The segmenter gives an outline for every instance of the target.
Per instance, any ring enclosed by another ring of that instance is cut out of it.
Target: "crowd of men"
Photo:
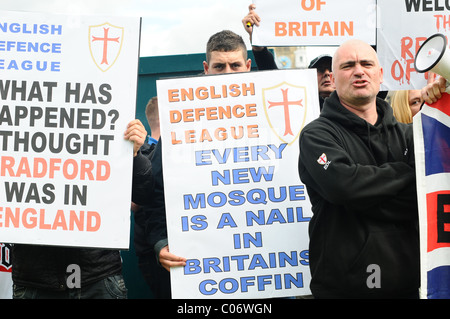
[[[374,48],[360,40],[348,40],[338,48],[333,57],[324,55],[313,60],[308,67],[317,69],[317,75],[321,112],[319,117],[304,128],[299,139],[300,156],[297,167],[291,167],[306,186],[311,201],[313,214],[309,228],[310,243],[309,260],[312,278],[310,288],[314,298],[417,298],[420,285],[418,215],[412,125],[396,121],[391,106],[380,95],[380,85],[384,77]],[[122,263],[118,250],[42,246],[17,244],[12,248],[13,264],[14,298],[126,298],[126,287],[122,274]],[[162,162],[162,139],[156,135],[150,144],[145,128],[138,119],[129,123],[124,137],[134,143],[133,178],[133,208],[135,223],[134,243],[139,260],[139,267],[156,298],[170,298],[170,281],[169,272],[172,267],[184,267],[186,258],[172,254],[168,245]],[[206,56],[203,66],[205,75],[238,72],[250,72],[251,64],[243,38],[230,31],[225,30],[213,34],[207,43]],[[274,58],[267,48],[252,47],[258,69],[277,69]],[[422,89],[422,99],[428,103],[435,102],[445,90],[445,79],[441,78]],[[81,289],[68,289],[66,268],[71,263],[81,267]],[[262,23],[252,4],[248,14],[241,22],[251,38],[253,26]],[[374,287],[367,286],[368,268],[376,264],[382,272],[381,285]],[[330,163],[326,168],[317,160],[325,152]],[[152,133],[159,131],[157,121],[150,125]]]

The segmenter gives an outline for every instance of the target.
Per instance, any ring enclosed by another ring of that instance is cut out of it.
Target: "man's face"
[[[221,74],[239,72],[246,72],[250,71],[251,67],[251,59],[245,60],[244,56],[241,50],[235,51],[211,51],[209,63],[203,61],[204,70],[205,74]]]
[[[335,89],[334,85],[332,82],[332,75],[330,66],[322,65],[320,65],[317,69],[317,79],[318,85],[319,95],[324,98],[328,97]]]
[[[333,58],[333,80],[341,103],[353,106],[359,106],[366,105],[370,102],[374,101],[379,91],[383,76],[383,71],[379,64],[375,51],[368,45],[359,41],[350,41],[340,47]]]

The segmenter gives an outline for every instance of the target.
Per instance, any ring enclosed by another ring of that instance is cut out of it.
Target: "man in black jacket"
[[[377,98],[383,75],[376,53],[371,46],[361,41],[350,40],[339,47],[333,58],[333,79],[337,89],[325,102],[320,117],[305,127],[300,136],[300,155],[298,168],[301,179],[306,186],[312,204],[313,216],[310,222],[310,248],[311,290],[315,298],[418,298],[419,281],[419,249],[417,196],[416,191],[412,126],[397,122],[393,116],[391,107],[383,100]]]
[[[169,251],[166,220],[162,163],[162,143],[160,138],[154,150],[150,156],[141,150],[137,152],[134,160],[133,175],[133,191],[132,200],[137,204],[142,206],[139,221],[136,221],[143,230],[138,236],[140,241],[145,244],[146,248],[153,253],[162,267],[169,271],[171,267],[184,266],[186,259],[175,255]],[[228,30],[223,30],[212,35],[207,43],[206,54],[206,60],[203,64],[205,74],[220,74],[238,72],[248,72],[251,68],[251,61],[247,56],[247,50],[243,39],[238,35]]]

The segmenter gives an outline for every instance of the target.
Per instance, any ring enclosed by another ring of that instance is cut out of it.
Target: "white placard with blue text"
[[[171,268],[172,298],[265,298],[310,295],[309,284],[310,280],[308,250],[308,225],[312,214],[305,186],[300,182],[297,166],[299,153],[298,138],[302,128],[319,114],[318,90],[315,70],[278,70],[270,71],[180,78],[157,81],[161,127],[165,196],[170,252],[188,258],[186,267]]]
[[[140,21],[139,17],[77,16],[22,12],[1,12],[0,31],[0,95],[2,100],[0,118],[0,242],[129,249],[130,212],[133,146],[130,142],[124,140],[123,135],[127,125],[135,116]]]

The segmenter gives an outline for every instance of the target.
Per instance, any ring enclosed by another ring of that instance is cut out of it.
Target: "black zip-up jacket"
[[[72,273],[67,271],[67,267],[72,264],[80,266],[81,288],[112,275],[118,275],[122,273],[122,263],[119,251],[110,249],[86,248],[47,246],[34,245],[14,244],[12,252],[12,261],[13,265],[12,278],[15,285],[53,290],[57,290],[62,291],[67,289],[67,277]]]
[[[301,180],[306,186],[312,204],[313,216],[309,225],[310,245],[311,292],[318,298],[405,298],[416,295],[419,285],[419,253],[418,218],[412,126],[397,122],[393,116],[391,107],[383,100],[377,99],[378,122],[372,125],[343,107],[335,91],[325,102],[320,117],[305,127],[300,136],[300,154],[298,167]]]

